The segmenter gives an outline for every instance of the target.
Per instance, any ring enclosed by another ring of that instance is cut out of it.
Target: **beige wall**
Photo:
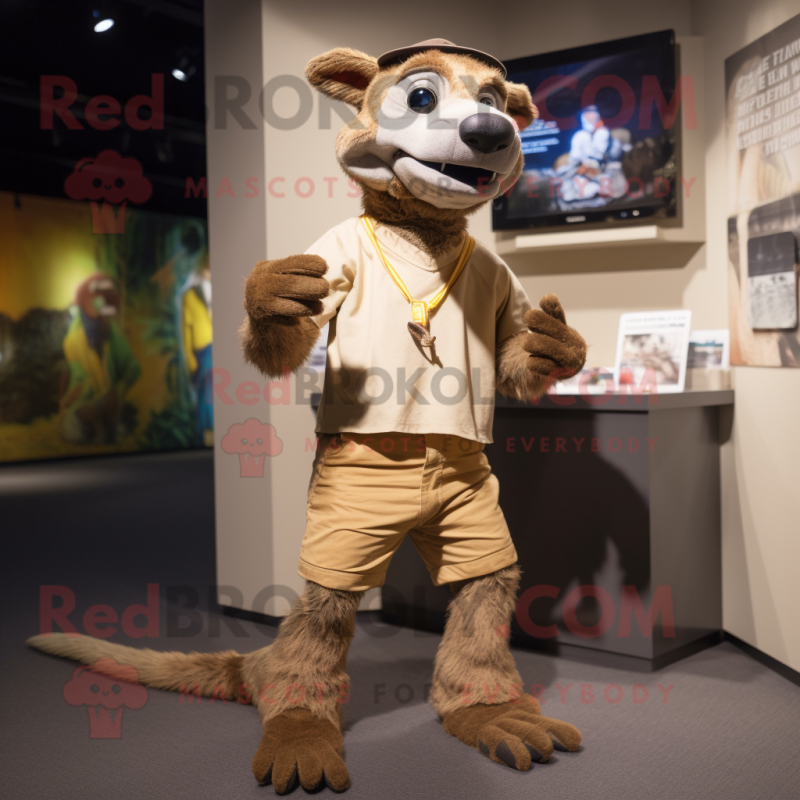
[[[261,380],[255,371],[243,365],[237,331],[242,318],[242,289],[248,266],[263,257],[266,244],[264,197],[244,198],[242,190],[248,177],[264,172],[263,125],[251,131],[232,124],[218,128],[212,112],[207,129],[209,208],[209,240],[213,280],[214,366],[230,375],[229,392],[245,380]],[[261,408],[222,404],[215,399],[215,480],[218,584],[235,586],[243,595],[245,608],[252,608],[253,599],[262,588],[277,582],[271,559],[272,543],[270,472],[273,464],[267,460],[264,479],[239,478],[238,456],[224,453],[218,444],[231,425],[244,422],[250,415],[269,423],[269,415]],[[208,2],[205,7],[206,67],[207,105],[214,109],[214,76],[240,76],[256,87],[261,83],[262,69],[260,10],[258,0],[239,0],[231,4]],[[215,195],[224,178],[235,188],[236,198]],[[257,96],[252,96],[244,111],[258,124]],[[220,595],[222,604],[235,604]],[[275,613],[271,606],[266,613]]]
[[[800,562],[800,492],[794,484],[800,471],[797,465],[800,442],[797,399],[800,394],[800,370],[748,367],[735,370],[736,402],[731,439],[723,450],[722,482],[723,492],[723,609],[725,629],[796,670],[800,670],[800,627],[797,616],[799,600],[797,566]],[[707,118],[707,184],[709,188],[707,207],[708,239],[704,254],[709,279],[708,292],[723,298],[727,293],[726,190],[724,107],[724,59],[800,12],[796,0],[706,0],[695,4],[693,20],[694,32],[705,37]],[[708,302],[702,293],[690,297],[691,308]]]
[[[506,58],[669,28],[681,36],[705,36],[704,109],[707,143],[705,176],[708,240],[703,248],[673,249],[667,257],[653,258],[653,249],[633,248],[615,254],[613,264],[582,251],[571,263],[557,267],[535,256],[513,258],[513,265],[533,299],[553,290],[562,297],[571,323],[588,338],[592,364],[612,364],[619,314],[629,310],[690,307],[696,328],[726,327],[727,311],[724,192],[723,58],[792,16],[790,0],[680,0],[671,3],[605,2],[535,3],[504,0],[502,18],[486,19],[486,3],[462,2],[456,15],[450,5],[406,1],[401,15],[354,2],[289,4],[263,0],[260,32],[264,82],[277,74],[301,75],[307,59],[332,47],[344,44],[373,53],[435,35],[481,48]],[[723,471],[724,620],[726,629],[796,669],[800,669],[800,637],[794,615],[794,565],[800,561],[800,494],[790,483],[800,435],[792,410],[800,382],[797,370],[737,369],[737,401],[731,436],[724,448]],[[313,116],[297,130],[283,131],[267,126],[263,135],[264,181],[283,176],[284,198],[265,196],[266,256],[279,257],[302,250],[326,230],[359,210],[357,199],[347,197],[347,187],[333,156],[333,144],[342,119],[333,113],[330,130],[320,129],[317,114],[320,100],[314,96]],[[311,455],[305,451],[306,438],[314,434],[310,409],[293,405],[266,409],[285,445],[259,497],[248,496],[249,510],[231,510],[219,542],[237,541],[236,552],[256,544],[260,562],[245,569],[253,586],[258,570],[269,571],[275,580],[300,589],[295,567],[303,528],[305,486]],[[249,247],[246,266],[222,245],[222,233],[215,241],[214,206],[212,199],[212,256],[215,273],[215,324],[220,331],[219,302],[228,303],[231,319],[240,315],[241,282],[252,258]],[[488,210],[482,210],[471,224],[473,233],[488,245],[494,242]],[[297,110],[297,96],[285,88],[275,95],[275,112],[288,117]],[[292,185],[300,177],[311,177],[316,189],[308,199],[296,196]],[[244,536],[239,529],[260,514],[264,519],[256,533]],[[218,274],[224,270],[229,277],[224,302],[220,297]],[[207,6],[230,10],[242,4],[207,0]],[[252,245],[264,242],[263,229],[254,227]],[[325,178],[337,177],[330,198]],[[216,157],[209,147],[212,170]]]

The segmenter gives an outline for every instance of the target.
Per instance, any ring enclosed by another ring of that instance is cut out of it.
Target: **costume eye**
[[[114,183],[115,187],[120,188],[124,187],[124,179],[119,177],[115,179]]]
[[[433,111],[437,104],[437,97],[434,91],[425,87],[419,87],[412,90],[409,94],[407,100],[408,107],[416,113],[420,113],[427,114]]]
[[[241,440],[241,444],[246,445],[248,444],[248,440],[246,438],[242,438]]]
[[[100,692],[100,688],[98,684],[92,684],[90,687],[90,691],[94,694],[96,694]]]
[[[117,694],[121,693],[121,686],[118,684],[114,684],[111,689],[112,693]]]
[[[498,93],[494,89],[485,88],[480,91],[478,98],[478,103],[503,110],[504,106],[504,102]]]
[[[102,180],[98,177],[97,177],[92,180],[92,186],[96,188],[100,188],[102,185]]]
[[[256,440],[256,444],[258,445],[262,445],[263,443],[263,439],[259,438]]]

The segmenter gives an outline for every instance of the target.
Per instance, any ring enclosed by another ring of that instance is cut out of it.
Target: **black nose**
[[[515,128],[509,120],[499,114],[483,112],[474,114],[464,119],[459,126],[459,134],[462,141],[470,147],[484,153],[490,153],[502,150],[510,146],[516,135]]]

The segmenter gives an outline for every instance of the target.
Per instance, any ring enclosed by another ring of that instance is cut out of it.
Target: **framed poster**
[[[725,62],[728,184],[728,258],[731,365],[800,367],[800,331],[798,327],[798,240],[800,236],[800,14],[728,58]]]

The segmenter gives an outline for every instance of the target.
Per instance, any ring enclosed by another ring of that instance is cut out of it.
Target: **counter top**
[[[606,412],[646,412],[696,407],[732,405],[734,401],[734,390],[692,390],[678,393],[639,394],[613,392],[601,395],[546,395],[531,403],[522,402],[499,395],[496,398],[496,408],[536,411],[537,409],[574,411],[576,410]]]

